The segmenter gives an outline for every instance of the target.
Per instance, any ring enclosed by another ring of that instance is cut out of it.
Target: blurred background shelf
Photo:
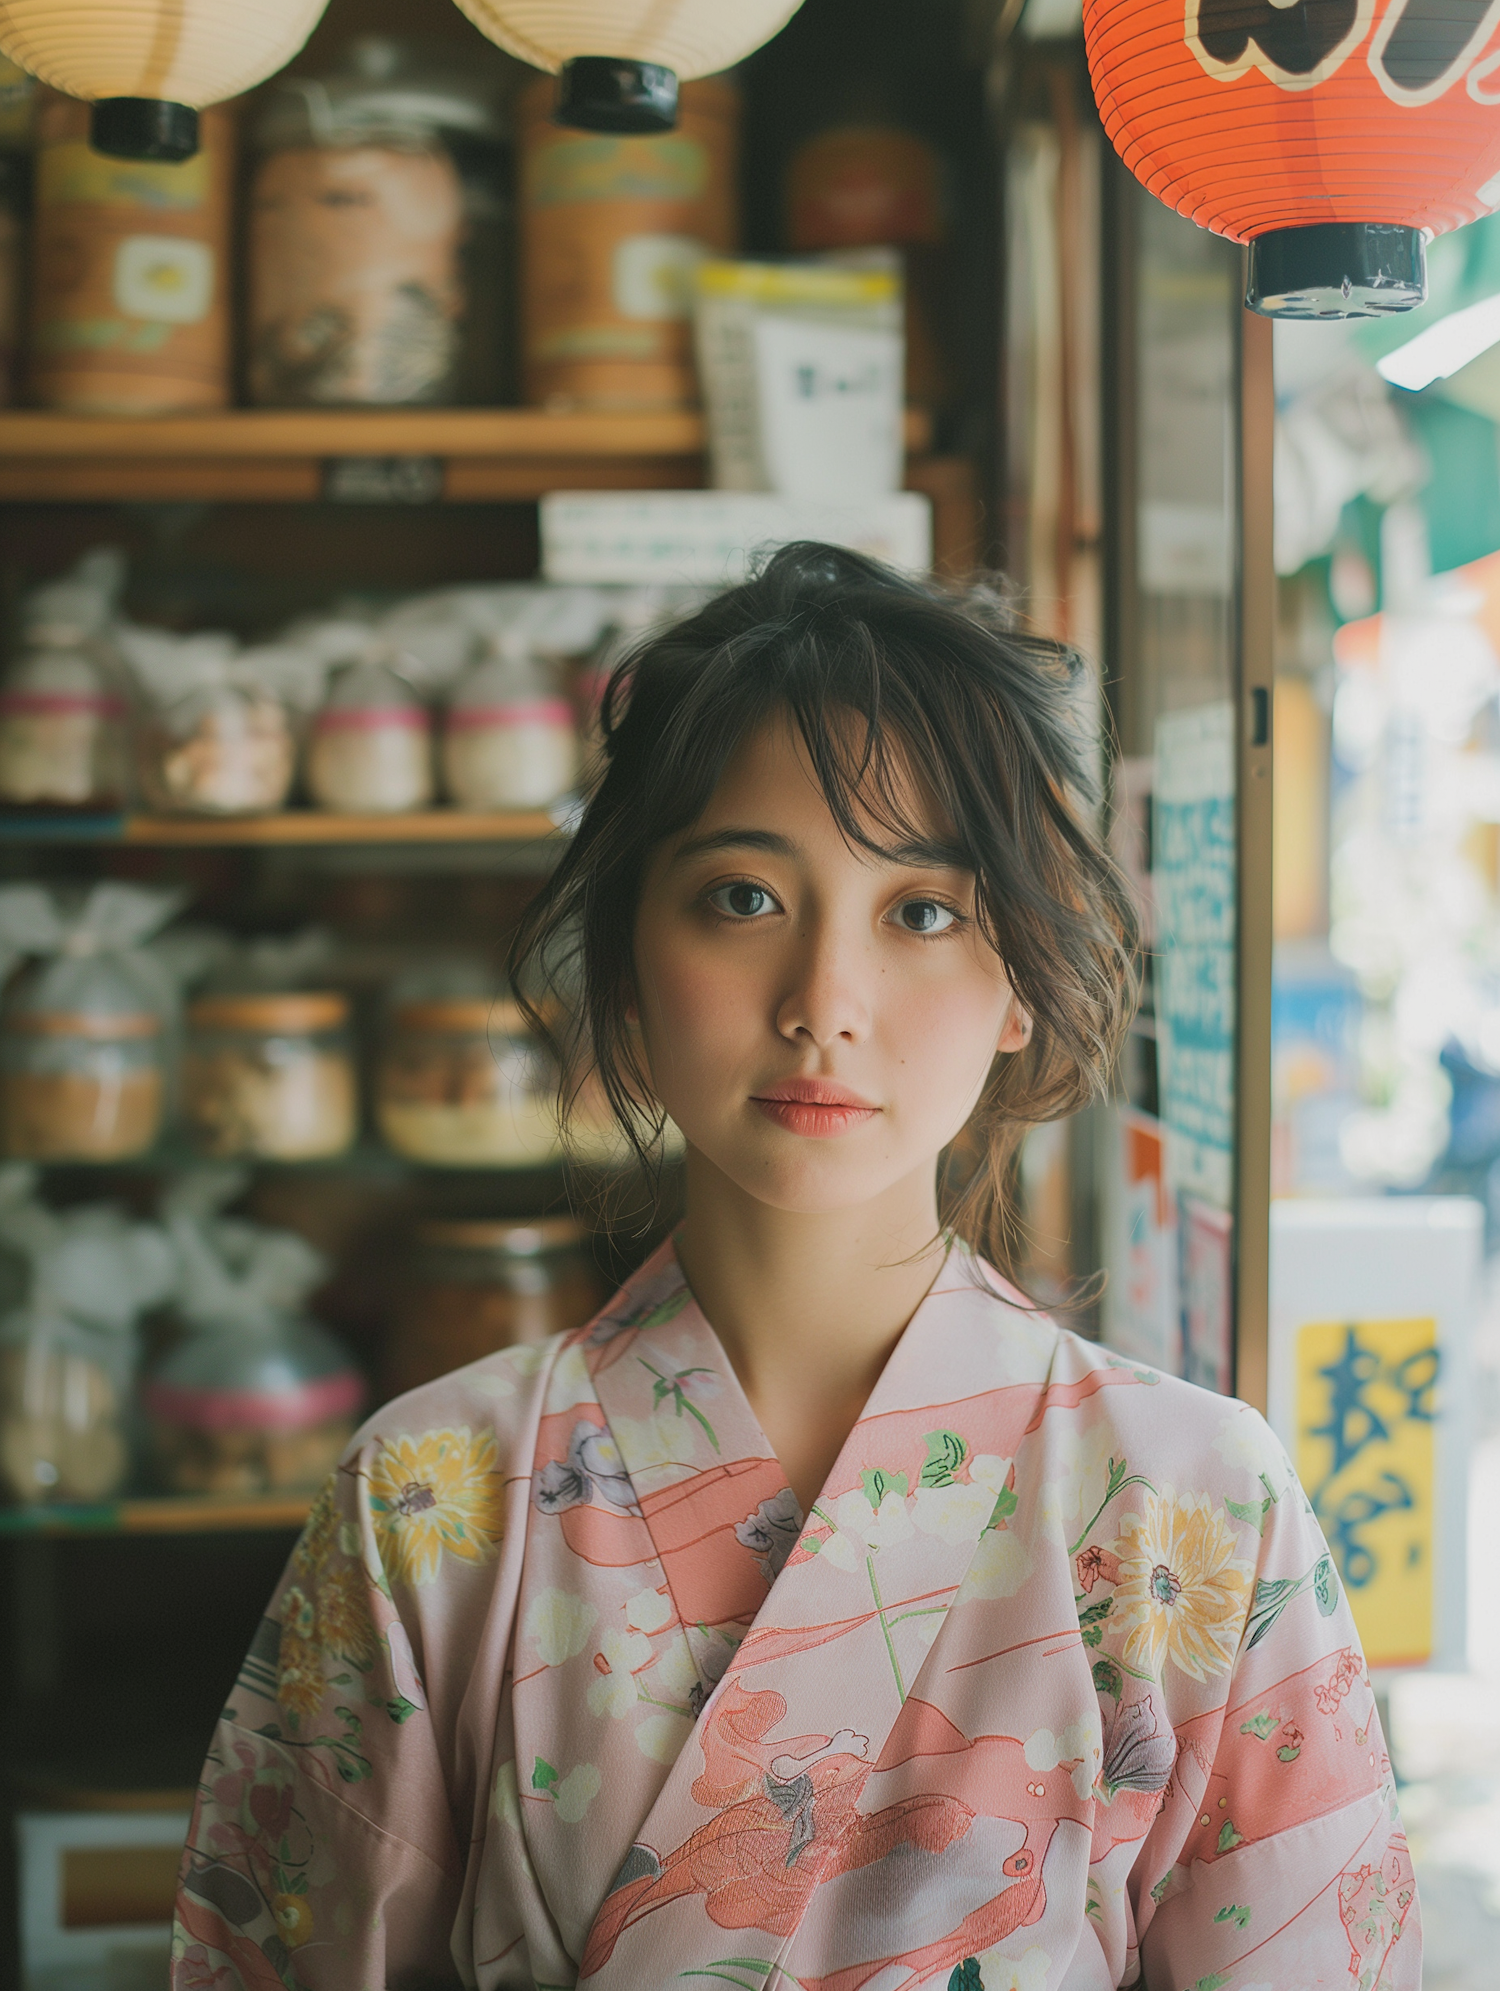
[[[127,814],[8,813],[0,816],[0,841],[129,845],[151,847],[446,844],[529,843],[559,836],[559,825],[546,810],[485,813],[443,808],[402,814],[343,814],[304,809],[257,817],[224,818]]]
[[[0,502],[155,500],[306,502],[329,496],[377,501],[524,502],[558,489],[691,489],[704,484],[705,428],[695,411],[616,412],[478,408],[422,410],[235,410],[212,414],[145,418],[85,417],[39,411],[0,411]],[[918,460],[930,445],[931,422],[914,409],[906,415],[906,447]],[[928,461],[912,463],[911,489],[927,489]],[[349,465],[386,465],[365,478]]]
[[[66,1504],[0,1508],[0,1536],[145,1535],[179,1535],[300,1529],[306,1519],[313,1496],[301,1493],[236,1496],[158,1496],[120,1499],[96,1504]]]

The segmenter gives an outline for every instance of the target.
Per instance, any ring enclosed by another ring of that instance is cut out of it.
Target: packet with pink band
[[[324,1257],[296,1235],[219,1214],[249,1180],[244,1171],[206,1168],[183,1177],[165,1199],[165,1224],[179,1256],[176,1312],[187,1331],[141,1388],[158,1479],[170,1490],[186,1493],[240,1495],[313,1489],[330,1472],[352,1433],[365,1395],[365,1382],[345,1350],[305,1309],[307,1296],[327,1273]]]
[[[23,608],[24,648],[0,689],[0,804],[117,810],[127,797],[126,707],[105,633],[124,574],[124,559],[112,548],[89,553],[62,579],[33,591]]]
[[[427,709],[406,681],[383,661],[373,659],[349,665],[335,677],[326,702],[314,722],[307,763],[307,783],[312,800],[320,807],[352,813],[400,813],[425,807],[433,798],[431,730]]]

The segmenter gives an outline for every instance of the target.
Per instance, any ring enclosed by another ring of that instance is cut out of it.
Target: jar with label
[[[201,150],[183,163],[115,159],[92,150],[88,142],[91,106],[46,91],[38,109],[29,380],[32,397],[43,406],[76,413],[130,416],[205,410],[227,406],[230,386],[230,330],[227,298],[233,127],[230,113],[218,106],[201,112]]]
[[[698,399],[691,338],[693,271],[705,253],[724,253],[738,242],[738,91],[725,78],[707,78],[682,85],[678,129],[658,136],[621,136],[563,128],[551,122],[556,82],[544,75],[527,87],[520,104],[523,391],[534,405],[599,408],[668,408],[694,405]]]
[[[262,405],[393,405],[498,399],[504,372],[503,288],[509,259],[509,198],[495,71],[482,62],[465,75],[392,38],[371,36],[353,42],[339,67],[319,78],[287,78],[268,94],[255,136],[259,156],[249,200],[250,397]]]
[[[555,1069],[513,1001],[463,998],[406,1002],[395,1010],[380,1060],[376,1084],[376,1118],[383,1140],[397,1153],[422,1163],[457,1167],[521,1167],[547,1164],[559,1156]]]
[[[426,708],[400,676],[383,664],[372,662],[348,666],[335,680],[322,711],[314,721],[307,763],[307,783],[313,801],[323,808],[354,813],[400,813],[426,806],[433,798],[431,722]]]
[[[533,809],[553,803],[573,789],[578,773],[578,734],[573,712],[542,666],[525,655],[510,655],[503,650],[473,666],[460,680],[451,697],[444,720],[441,755],[444,786],[449,800],[460,807],[477,810]]]
[[[609,1295],[588,1251],[584,1225],[569,1216],[495,1221],[426,1221],[417,1226],[408,1274],[388,1342],[381,1377],[382,1392],[392,1397],[507,1346],[538,1343],[587,1323]]]
[[[236,1314],[225,1321],[200,1323],[157,1367],[140,1389],[159,1484],[172,1492],[229,1495],[311,1491],[322,1483],[349,1442],[365,1394],[364,1381],[341,1344],[312,1318],[269,1313],[259,1319]]]
[[[357,1081],[349,1028],[349,1003],[335,992],[206,995],[189,1005],[181,1081],[181,1111],[187,1133],[199,1152],[215,1157],[302,1161],[341,1155],[352,1144],[357,1128]]]
[[[163,1017],[170,997],[161,962],[150,957],[146,946],[182,901],[179,893],[105,879],[82,892],[25,883],[0,886],[0,951],[16,958],[37,957],[10,983],[0,1021],[0,1123],[5,1151],[13,1157],[41,1161],[114,1161],[145,1153],[156,1140],[163,1108]]]
[[[141,1009],[139,992],[123,984],[118,992],[123,1004],[63,1010],[36,1001],[38,978],[30,970],[8,1003],[0,1029],[0,1113],[7,1156],[36,1161],[114,1162],[147,1153],[155,1144],[161,1127],[164,1089],[161,1016]],[[100,961],[94,987],[100,992],[109,965]]]

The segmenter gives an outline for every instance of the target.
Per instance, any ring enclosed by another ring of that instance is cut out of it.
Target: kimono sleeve
[[[452,1723],[445,1717],[445,1627],[459,1645],[476,1616],[491,1616],[504,1515],[504,1484],[493,1433],[463,1428],[409,1438],[365,1434],[317,1498],[218,1724],[203,1772],[179,1879],[172,1947],[171,1991],[370,1991],[447,1991],[461,1982],[450,1945],[463,1889],[471,1799],[455,1769]]]
[[[1235,1519],[1243,1553],[1255,1555],[1243,1627],[1222,1702],[1212,1712],[1175,1724],[1178,1765],[1162,1811],[1137,1863],[1133,1884],[1147,1991],[1281,1991],[1281,1987],[1344,1987],[1357,1991],[1421,1991],[1421,1937],[1412,1864],[1397,1810],[1392,1774],[1358,1634],[1324,1537],[1285,1453],[1258,1416],[1243,1411],[1266,1459],[1265,1498],[1252,1504],[1216,1499]],[[1259,1530],[1258,1551],[1245,1539]]]

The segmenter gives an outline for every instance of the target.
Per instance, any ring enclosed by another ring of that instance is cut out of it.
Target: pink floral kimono
[[[668,1244],[587,1329],[544,1346],[502,1352],[399,1400],[373,1418],[318,1501],[213,1740],[182,1871],[174,1944],[173,1991],[418,1991],[418,1987],[615,1991],[732,1985],[742,1991],[1100,1991],[1141,1982],[1157,1991],[1418,1991],[1420,1939],[1412,1870],[1364,1663],[1327,1549],[1284,1454],[1255,1412],[1120,1360],[1000,1297],[1004,1284],[956,1250],[903,1336],[813,1511],[804,1517]]]

